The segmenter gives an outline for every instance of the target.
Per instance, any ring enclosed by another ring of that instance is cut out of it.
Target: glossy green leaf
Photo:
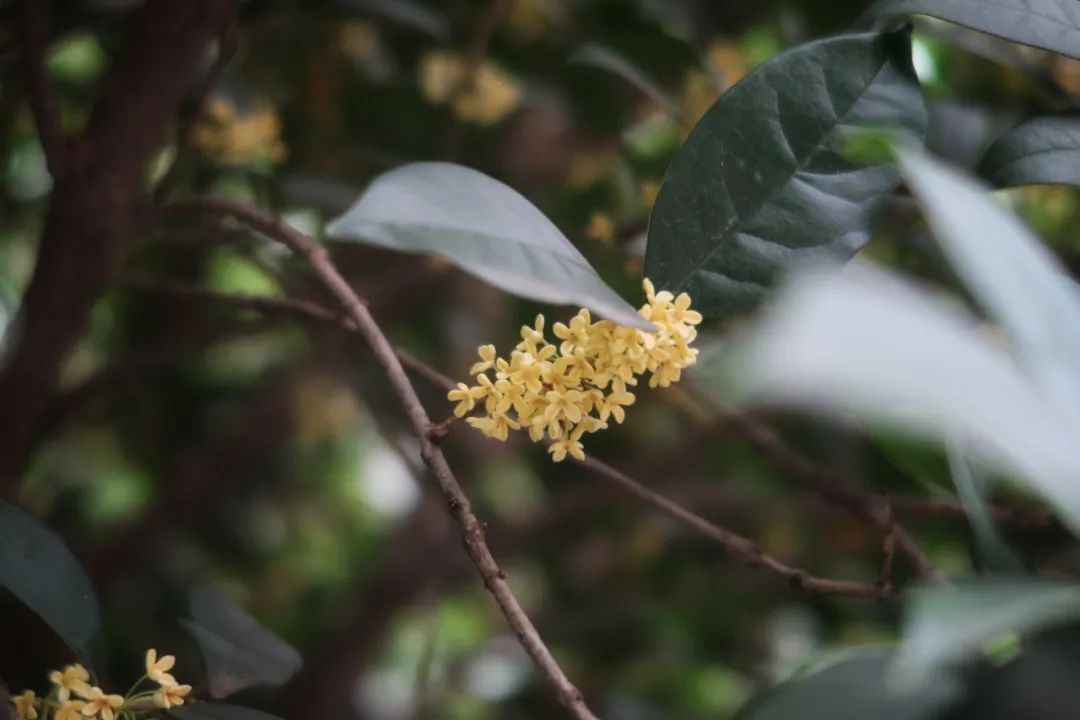
[[[915,14],[931,16],[1022,44],[1043,48],[1080,59],[1080,4],[1074,0],[882,0],[864,14],[863,22],[872,22],[884,18]]]
[[[986,152],[980,164],[979,174],[999,187],[1044,184],[1080,185],[1080,113],[1036,117],[1019,124],[998,138]]]
[[[973,656],[1012,632],[1021,635],[1080,618],[1080,585],[1031,580],[1027,581],[990,581],[945,588],[924,589],[915,593],[909,603],[902,642],[895,667],[896,678],[903,685],[916,685],[932,680],[957,663]]]
[[[843,36],[799,46],[758,67],[719,99],[699,123],[670,166],[650,220],[645,274],[663,289],[688,291],[700,311],[713,316],[749,309],[759,303],[780,274],[793,265],[826,257],[847,259],[865,244],[891,190],[899,180],[891,164],[864,164],[845,155],[845,135],[854,127],[886,128],[921,137],[925,129],[925,106],[911,66],[907,32]]]
[[[78,656],[84,663],[92,667],[97,666],[102,648],[101,625],[99,609],[91,584],[81,566],[59,537],[32,516],[12,505],[0,501],[0,586],[7,588],[14,596],[41,617]]]
[[[216,703],[193,703],[169,710],[169,715],[177,720],[281,720],[277,717],[264,712],[238,706]]]
[[[899,693],[888,686],[887,675],[893,653],[885,648],[866,648],[840,656],[776,687],[752,702],[736,716],[736,720],[885,720],[932,720],[954,695],[955,687],[945,681],[917,693]]]
[[[652,329],[625,300],[604,283],[581,253],[533,204],[508,186],[475,170],[450,163],[428,162],[402,166],[378,177],[347,212],[329,225],[326,232],[332,237],[354,240],[401,251],[431,253],[442,256],[481,279],[512,294],[544,302],[585,307],[619,324]]]
[[[207,666],[209,692],[213,698],[226,697],[249,687],[281,685],[294,675],[302,665],[301,656],[294,648],[261,625],[223,593],[210,586],[194,589],[191,596],[191,620],[180,620],[200,646]]]

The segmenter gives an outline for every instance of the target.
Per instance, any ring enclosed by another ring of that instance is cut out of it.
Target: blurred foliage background
[[[18,498],[60,531],[89,569],[105,610],[113,668],[126,678],[144,646],[167,649],[197,675],[198,652],[179,626],[190,587],[214,583],[305,655],[305,668],[275,696],[250,699],[290,718],[540,718],[560,715],[464,556],[456,530],[418,462],[417,446],[366,347],[332,328],[170,293],[161,281],[228,292],[318,297],[304,268],[240,228],[177,221],[141,235],[119,285],[94,310],[91,330],[65,365],[61,395]],[[162,149],[154,171],[173,197],[210,192],[256,202],[312,234],[352,202],[371,177],[407,161],[445,158],[503,179],[538,204],[625,297],[638,304],[646,219],[669,160],[705,108],[750,69],[787,47],[848,28],[868,2],[677,0],[251,0],[224,41],[228,59],[190,120],[186,139]],[[622,498],[574,464],[553,465],[542,449],[525,442],[497,443],[459,429],[445,443],[451,462],[486,522],[493,550],[560,661],[605,718],[729,718],[750,696],[829,648],[894,638],[899,607],[894,602],[808,596],[728,559],[702,539]],[[678,501],[758,541],[766,551],[819,575],[875,581],[882,569],[882,540],[874,530],[811,495],[695,401],[691,371],[683,390],[644,392],[626,423],[596,437],[589,451]],[[938,22],[919,20],[913,55],[931,106],[930,150],[969,167],[996,134],[1030,111],[1066,107],[1080,92],[1080,62],[1006,44]],[[463,378],[480,343],[505,346],[537,311],[562,320],[573,311],[517,301],[436,260],[332,242],[338,262],[393,340],[451,377]],[[819,423],[772,417],[792,447],[854,479],[869,496],[887,491],[944,572],[967,570],[973,563],[964,524],[915,512],[921,501],[942,496],[940,459],[922,448],[867,441]],[[50,181],[22,88],[19,65],[8,52],[0,67],[0,307],[11,317],[32,269]],[[47,61],[61,93],[64,126],[79,128],[121,43],[132,2],[53,2],[54,38]],[[1011,190],[1004,195],[1074,268],[1080,263],[1080,204],[1073,188]],[[910,203],[900,196],[867,253],[886,263],[948,283]],[[63,660],[43,629],[24,616],[0,669],[15,687]],[[1076,561],[1054,537],[1029,532],[1013,539],[1033,561],[1063,568]],[[433,418],[450,413],[442,392],[417,381]],[[19,29],[6,2],[3,32],[9,51]],[[721,342],[729,327],[714,324],[703,332],[702,346]],[[898,561],[897,583],[907,582],[910,570]],[[22,617],[8,597],[5,617]],[[473,87],[454,91],[467,74]]]

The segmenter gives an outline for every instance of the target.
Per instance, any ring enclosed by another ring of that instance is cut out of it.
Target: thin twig
[[[454,518],[460,524],[465,549],[522,645],[571,717],[587,720],[597,719],[585,703],[582,695],[565,674],[547,647],[510,587],[505,575],[486,544],[484,527],[477,517],[467,496],[457,481],[440,448],[426,436],[432,424],[392,346],[364,304],[337,270],[328,253],[315,239],[294,229],[279,217],[253,207],[222,198],[204,198],[183,203],[184,207],[215,216],[234,218],[286,246],[303,258],[328,291],[334,295],[371,349],[403,407],[420,442],[421,456],[435,478]]]
[[[881,574],[879,581],[882,587],[890,588],[894,587],[894,569],[896,549],[896,522],[891,502],[887,491],[883,489],[881,494],[889,524],[889,528],[883,538],[883,554]]]
[[[162,202],[166,199],[176,183],[184,159],[192,145],[194,129],[203,106],[228,63],[235,53],[237,44],[236,28],[239,16],[233,14],[227,18],[220,32],[216,57],[189,101],[188,106],[182,110],[177,125],[175,150],[171,163],[155,187],[153,195],[155,202]]]
[[[646,487],[623,472],[597,459],[588,458],[578,463],[623,491],[714,542],[752,567],[762,567],[783,578],[791,587],[812,593],[850,597],[879,598],[891,596],[894,592],[891,587],[816,577],[801,569],[790,566],[764,552],[755,542],[711,522]],[[127,286],[138,290],[163,293],[266,312],[278,312],[332,323],[349,332],[358,332],[357,324],[310,301],[210,291],[201,288],[158,280],[139,279],[126,281]],[[400,348],[395,348],[399,361],[419,376],[443,390],[452,389],[457,383]],[[452,416],[428,430],[427,439],[434,444],[441,443],[456,419]]]
[[[874,527],[883,534],[893,532],[898,549],[907,557],[921,579],[936,583],[945,582],[943,577],[917,542],[903,526],[893,520],[882,505],[852,487],[849,481],[832,470],[819,466],[787,445],[776,431],[755,416],[716,406],[710,413],[720,427],[757,449],[776,469],[797,479],[810,490],[824,499]],[[682,389],[679,406],[694,414],[701,413],[701,403]]]
[[[48,3],[41,0],[22,0],[23,46],[23,61],[28,101],[36,124],[41,145],[46,159],[47,167],[54,180],[61,178],[65,172],[66,160],[66,142],[61,123],[60,104],[47,69],[45,58],[49,40],[48,17]]]
[[[486,13],[476,25],[464,63],[461,82],[454,88],[449,99],[450,117],[443,140],[443,149],[442,156],[444,160],[454,161],[459,153],[463,129],[462,120],[454,108],[460,98],[466,95],[474,89],[478,72],[488,51],[489,46],[497,28],[513,8],[514,0],[491,0]]]

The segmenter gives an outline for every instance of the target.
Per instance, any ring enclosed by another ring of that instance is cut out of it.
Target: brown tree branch
[[[810,490],[824,499],[869,524],[884,535],[892,534],[898,550],[903,553],[920,577],[929,582],[940,583],[945,580],[910,533],[895,520],[883,504],[855,489],[848,480],[832,470],[819,466],[787,445],[775,430],[754,416],[717,406],[713,417],[721,428],[758,450],[769,463],[782,472],[797,479]],[[699,407],[700,403],[683,389],[682,405]]]
[[[0,375],[0,442],[0,496],[13,496],[18,475],[39,437],[41,427],[52,400],[62,362],[83,333],[93,305],[110,284],[139,221],[146,165],[199,75],[206,50],[224,18],[236,10],[235,0],[148,0],[135,17],[128,47],[117,61],[94,108],[85,131],[70,143],[48,207],[34,271],[9,335],[10,345]],[[54,133],[46,124],[46,135]]]
[[[61,123],[60,105],[46,65],[46,54],[50,39],[48,12],[48,3],[41,0],[22,0],[22,56],[27,96],[49,172],[56,182],[64,175],[66,155],[66,143]]]
[[[432,424],[391,345],[364,304],[340,274],[325,249],[314,239],[294,229],[278,217],[253,207],[222,198],[203,198],[172,206],[198,210],[209,215],[239,220],[272,239],[282,243],[306,260],[312,271],[337,300],[373,352],[404,409],[420,442],[421,456],[435,478],[453,516],[460,526],[466,551],[521,643],[570,717],[586,720],[595,720],[596,716],[589,710],[581,694],[561,669],[512,591],[506,578],[487,545],[484,529],[439,447],[426,437]]]
[[[456,159],[460,151],[463,127],[462,120],[454,108],[459,99],[474,89],[478,72],[488,51],[489,46],[498,27],[513,8],[514,0],[490,0],[487,10],[475,27],[465,59],[461,82],[453,90],[449,99],[450,118],[443,140],[443,159],[450,161]]]
[[[614,485],[620,490],[691,529],[752,567],[762,567],[783,578],[791,587],[811,593],[850,597],[881,598],[893,594],[893,589],[878,585],[816,577],[801,569],[790,566],[764,552],[755,542],[711,522],[646,487],[623,472],[595,458],[587,458],[579,464]],[[331,323],[349,332],[359,332],[356,323],[310,301],[209,291],[198,287],[165,281],[140,278],[128,281],[128,286],[141,291],[163,293],[181,297],[267,312],[277,312]],[[444,390],[452,389],[457,383],[399,348],[394,348],[400,362],[425,380]],[[437,445],[447,433],[455,418],[430,426],[426,440]]]

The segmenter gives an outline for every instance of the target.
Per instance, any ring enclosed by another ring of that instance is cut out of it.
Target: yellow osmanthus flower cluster
[[[512,113],[521,103],[522,91],[517,82],[503,71],[485,60],[474,69],[471,85],[465,89],[460,86],[467,81],[468,63],[459,55],[437,52],[427,54],[421,60],[419,78],[421,90],[425,99],[434,104],[451,103],[454,113],[463,120],[485,125],[493,125]]]
[[[650,372],[649,387],[665,387],[679,380],[683,369],[696,363],[697,350],[690,347],[703,316],[690,308],[691,301],[686,292],[676,296],[666,291],[656,292],[650,281],[643,282],[647,300],[638,313],[656,327],[653,333],[603,320],[593,322],[588,309],[581,309],[568,325],[556,322],[552,329],[560,344],[549,343],[544,336],[544,317],[539,314],[533,326],[523,326],[520,341],[507,359],[497,356],[494,345],[482,345],[478,351],[480,360],[469,370],[478,384],[471,386],[461,382],[447,397],[457,404],[454,413],[460,418],[482,407],[484,412],[465,420],[488,437],[506,441],[510,430],[526,430],[534,443],[550,438],[549,452],[557,463],[568,456],[584,459],[582,435],[607,428],[609,418],[620,424],[625,420],[625,407],[634,403],[635,395],[628,389],[637,385],[638,377]]]
[[[198,121],[193,128],[191,137],[193,146],[207,157],[224,165],[273,165],[284,159],[287,153],[285,145],[281,138],[281,122],[275,108],[265,105],[242,114],[233,102],[221,96],[213,96],[207,102]]]
[[[192,686],[179,684],[169,672],[175,663],[175,658],[170,655],[158,657],[156,650],[149,649],[145,658],[146,673],[125,696],[110,694],[91,682],[90,672],[80,664],[73,664],[49,673],[48,678],[52,686],[48,695],[39,698],[32,690],[26,690],[13,698],[16,715],[21,720],[92,720],[115,720],[119,718],[134,718],[146,716],[156,709],[167,709],[184,704]],[[140,686],[148,679],[158,687],[140,692]]]

